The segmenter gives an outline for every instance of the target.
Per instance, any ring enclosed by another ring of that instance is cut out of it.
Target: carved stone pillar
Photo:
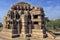
[[[24,39],[26,37],[25,30],[25,15],[21,15],[21,20],[22,24],[21,35]]]

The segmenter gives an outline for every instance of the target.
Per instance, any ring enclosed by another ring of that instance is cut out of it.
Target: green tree
[[[56,20],[49,20],[49,21],[46,21],[46,26],[48,29],[56,30],[57,29],[57,30],[60,29],[60,19],[56,19]],[[58,28],[58,29],[57,28]]]
[[[2,27],[2,23],[0,23],[0,27]]]
[[[55,22],[56,22],[56,26],[55,26],[57,30],[59,30],[60,28],[60,19],[56,19]],[[57,28],[58,28],[59,29],[57,29]]]
[[[46,27],[53,29],[55,29],[55,25],[56,23],[52,20],[46,23]]]

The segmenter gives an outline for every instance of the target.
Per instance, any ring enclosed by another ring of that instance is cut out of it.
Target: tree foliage
[[[0,25],[1,28],[3,26],[1,22]]]
[[[48,22],[45,18],[45,24],[46,28],[56,30],[60,30],[60,19],[52,20],[50,20],[47,18],[49,20]]]

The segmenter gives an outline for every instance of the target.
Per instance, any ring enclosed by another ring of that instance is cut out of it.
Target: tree
[[[46,28],[50,29],[51,31],[51,29],[54,30],[59,30],[60,28],[60,19],[55,19],[57,20],[52,20],[46,21]]]
[[[3,26],[1,22],[0,25],[1,28]]]
[[[57,19],[55,20],[56,24],[56,29],[59,30],[60,30],[60,19]]]

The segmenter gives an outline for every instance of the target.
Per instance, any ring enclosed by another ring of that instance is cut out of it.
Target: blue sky
[[[53,20],[56,19],[60,18],[60,0],[0,0],[0,22],[2,22],[5,15],[6,16],[7,15],[7,11],[11,8],[11,5],[15,4],[15,3],[23,1],[28,3],[32,5],[33,6],[39,6],[43,7],[43,8],[45,12],[45,14],[48,18]]]

